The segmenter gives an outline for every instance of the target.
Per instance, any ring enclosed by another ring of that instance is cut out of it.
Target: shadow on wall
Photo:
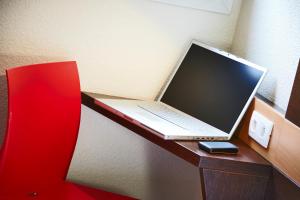
[[[258,29],[258,25],[257,18],[258,14],[256,10],[256,5],[258,1],[243,1],[240,16],[237,24],[237,28],[236,30],[233,42],[230,52],[248,60],[257,63],[253,59],[258,56],[256,55],[258,51],[254,48],[253,42],[257,44],[257,34],[254,30]],[[278,95],[276,90],[278,86],[277,79],[276,75],[273,74],[272,69],[269,69],[261,85],[258,90],[258,93],[265,99],[263,101],[274,102],[277,95]],[[280,111],[286,110],[276,105]],[[260,45],[254,45],[258,47]],[[264,18],[260,20],[265,20]],[[267,67],[267,66],[261,65]]]
[[[7,117],[7,84],[5,70],[11,67],[18,66],[28,65],[37,63],[54,62],[62,61],[67,59],[62,57],[58,57],[36,56],[26,56],[6,55],[0,54],[0,146],[2,145],[4,134],[5,134]]]
[[[248,56],[247,54],[249,45],[251,41],[251,35],[250,35],[252,27],[255,22],[253,21],[254,11],[254,1],[251,1],[247,2],[243,2],[241,6],[241,10],[245,11],[244,12],[239,14],[241,15],[240,16],[236,25],[243,26],[237,30],[236,30],[234,38],[238,38],[232,42],[237,42],[238,45],[233,44],[231,47],[230,51],[239,56],[244,58]],[[246,20],[246,23],[242,23],[241,19]],[[242,38],[242,42],[238,40]],[[245,6],[247,6],[247,9],[244,9]],[[247,16],[248,17],[243,17],[243,16]]]
[[[202,199],[201,192],[201,186],[199,170],[198,168],[142,137],[123,126],[98,113],[83,105],[82,106],[81,123],[77,142],[74,154],[68,174],[67,180],[97,188],[145,200],[166,200],[164,199],[180,200],[184,199],[191,200],[198,200]]]
[[[147,197],[150,199],[162,200],[165,199],[180,200],[184,199],[193,200],[199,200],[203,199],[202,195],[199,168],[195,166],[165,150],[159,147],[155,148],[151,145],[146,145],[145,147],[147,167],[147,176],[149,180]]]

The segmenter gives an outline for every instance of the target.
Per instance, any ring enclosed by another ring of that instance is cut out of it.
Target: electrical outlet
[[[257,111],[254,111],[251,118],[249,128],[249,134],[251,138],[252,138],[261,145],[266,148],[268,147],[268,145],[272,131],[273,127],[273,122],[268,119]]]

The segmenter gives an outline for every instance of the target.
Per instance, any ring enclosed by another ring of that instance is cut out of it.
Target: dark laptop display
[[[162,102],[167,104],[215,127],[227,133],[230,132],[242,111],[255,88],[263,75],[263,71],[254,68],[219,54],[197,45],[193,44],[192,45],[175,74],[161,99]]]

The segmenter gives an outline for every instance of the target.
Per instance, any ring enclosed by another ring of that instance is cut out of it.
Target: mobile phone
[[[237,154],[238,152],[238,147],[235,145],[229,142],[213,141],[200,141],[198,144],[199,148],[209,153],[215,153],[232,154]]]

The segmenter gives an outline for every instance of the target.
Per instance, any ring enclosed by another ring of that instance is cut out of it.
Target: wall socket
[[[258,112],[256,111],[254,111],[251,118],[249,128],[249,134],[251,138],[252,138],[258,143],[267,149],[270,138],[272,132],[273,126],[274,123]]]

